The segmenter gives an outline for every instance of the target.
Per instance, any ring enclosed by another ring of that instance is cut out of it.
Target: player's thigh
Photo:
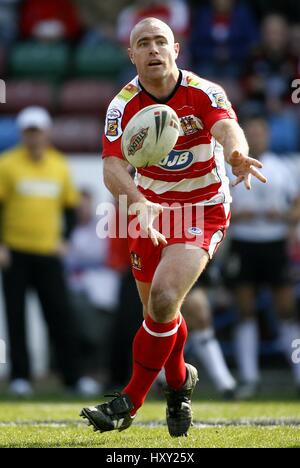
[[[144,317],[146,316],[147,312],[147,307],[149,300],[151,287],[151,283],[145,282],[140,281],[136,280],[136,283],[140,299],[143,305],[143,313]]]
[[[208,253],[204,250],[200,248],[195,248],[191,249],[185,244],[173,244],[163,249],[161,260],[155,272],[151,289],[151,294],[152,296],[154,291],[169,291],[174,295],[176,301],[182,301],[194,283],[207,265],[209,258]]]

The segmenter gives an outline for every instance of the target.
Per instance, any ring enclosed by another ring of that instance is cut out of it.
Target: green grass
[[[227,447],[300,447],[300,403],[296,401],[266,401],[225,403],[217,401],[195,401],[193,405],[195,421],[202,422],[202,426],[191,428],[188,438],[171,439],[164,424],[165,403],[148,401],[139,412],[135,425],[123,433],[114,432],[102,434],[96,433],[83,424],[78,414],[82,406],[87,404],[80,401],[33,401],[23,402],[1,400],[0,405],[0,447],[79,447],[132,448],[141,447],[164,448]],[[156,421],[161,424],[156,428],[146,424],[152,421]]]

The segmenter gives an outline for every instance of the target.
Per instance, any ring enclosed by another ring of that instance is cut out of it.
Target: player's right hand
[[[143,202],[135,203],[130,212],[137,215],[142,233],[147,237],[151,239],[154,246],[158,246],[160,244],[167,245],[167,241],[164,235],[157,230],[154,226],[154,222],[157,217],[163,212],[163,208],[160,204],[151,202],[147,200],[148,201]]]
[[[4,245],[0,245],[0,268],[7,268],[10,266],[11,262],[11,257],[9,249],[5,246]]]

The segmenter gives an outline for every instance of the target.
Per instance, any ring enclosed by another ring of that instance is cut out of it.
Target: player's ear
[[[178,43],[174,43],[174,50],[175,54],[175,58],[176,60],[178,56],[180,51],[180,44]]]
[[[132,50],[131,48],[128,48],[127,51],[130,59],[133,64],[135,63],[134,60]]]

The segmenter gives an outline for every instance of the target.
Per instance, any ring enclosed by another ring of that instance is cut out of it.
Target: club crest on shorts
[[[137,253],[133,252],[132,251],[130,255],[132,267],[138,270],[140,270],[142,269],[142,265],[141,258]]]

